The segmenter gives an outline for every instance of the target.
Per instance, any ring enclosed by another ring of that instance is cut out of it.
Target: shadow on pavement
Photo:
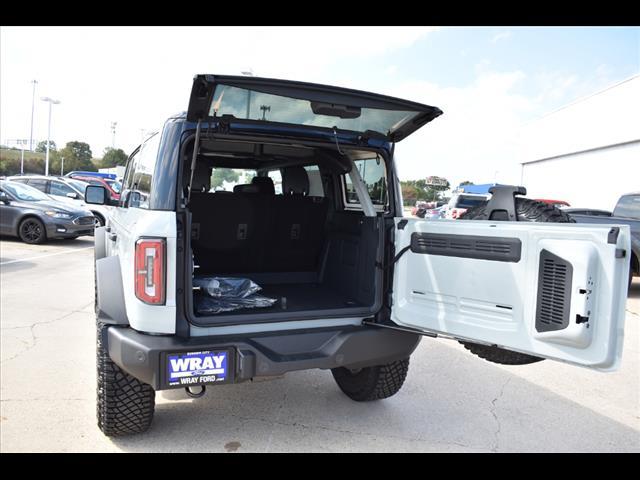
[[[190,400],[182,391],[159,392],[156,398],[175,400],[157,405],[154,422],[148,433],[113,440],[116,446],[126,451],[206,452],[245,451],[520,451],[568,452],[577,451],[640,451],[640,433],[635,429],[606,417],[540,386],[486,363],[478,364],[476,359],[448,347],[430,345],[416,359],[402,390],[390,399],[368,403],[354,403],[340,392],[328,371],[293,372],[279,380],[212,387],[202,399]]]

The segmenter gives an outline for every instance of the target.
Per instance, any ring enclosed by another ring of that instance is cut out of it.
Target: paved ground
[[[640,281],[636,279],[628,300],[625,346],[622,368],[617,373],[603,374],[548,361],[521,367],[500,367],[474,357],[453,341],[424,339],[412,357],[408,379],[403,389],[388,401],[358,405],[341,394],[328,371],[293,372],[278,380],[214,387],[201,400],[188,399],[182,391],[158,392],[156,418],[148,434],[113,441],[101,435],[95,424],[95,370],[93,300],[92,240],[78,240],[31,247],[5,238],[0,243],[1,332],[0,451],[14,451],[241,451],[420,451],[640,451],[640,364],[639,357]]]

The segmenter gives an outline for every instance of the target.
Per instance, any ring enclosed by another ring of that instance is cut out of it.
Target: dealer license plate
[[[220,383],[226,383],[230,381],[232,372],[230,368],[232,360],[230,350],[219,350],[215,351],[205,351],[168,354],[167,357],[168,386],[187,386],[203,384]]]

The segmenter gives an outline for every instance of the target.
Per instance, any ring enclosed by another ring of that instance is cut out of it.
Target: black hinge
[[[612,227],[608,233],[608,235],[607,240],[608,244],[616,244],[620,229],[618,228],[620,227]]]
[[[400,230],[403,230],[408,223],[408,221],[407,219],[403,219],[397,224],[397,228]]]

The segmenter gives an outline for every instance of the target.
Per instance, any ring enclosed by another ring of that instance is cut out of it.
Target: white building
[[[574,102],[525,126],[521,133],[520,144],[521,184],[527,188],[527,197],[565,200],[575,207],[586,207],[612,210],[621,194],[640,190],[640,74]]]

